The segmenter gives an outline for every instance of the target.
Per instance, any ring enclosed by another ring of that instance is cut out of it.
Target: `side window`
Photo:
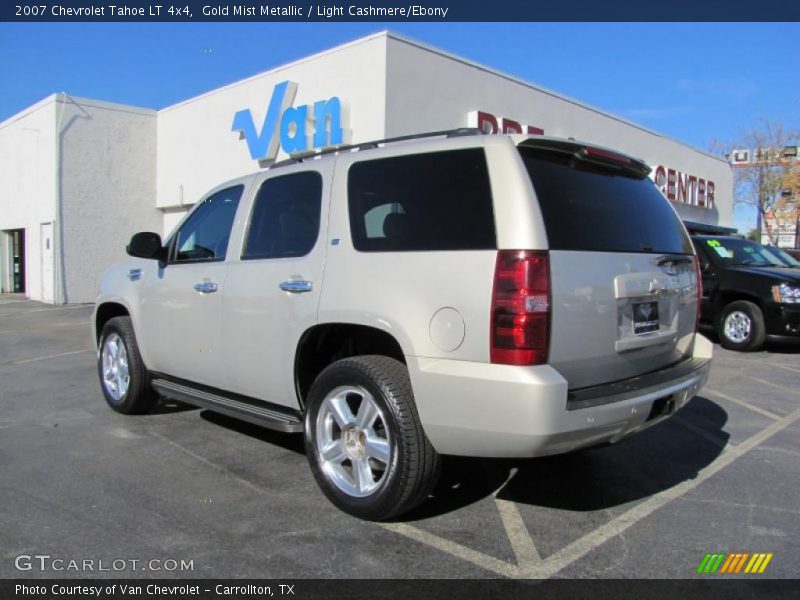
[[[485,156],[482,149],[466,149],[395,157],[357,162],[350,167],[348,177],[348,204],[353,245],[358,251],[375,252],[435,250],[471,250],[496,248],[496,241],[492,199]]]
[[[265,181],[259,190],[254,203],[242,259],[255,259],[304,256],[310,252],[317,240],[319,232],[322,191],[322,177],[318,172],[310,171],[271,178]]]
[[[239,185],[220,191],[205,199],[201,203],[192,213],[176,234],[172,262],[218,261],[224,260],[237,207],[243,191],[243,186]]]

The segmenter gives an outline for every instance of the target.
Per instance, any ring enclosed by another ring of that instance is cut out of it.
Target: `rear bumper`
[[[569,393],[565,379],[552,366],[521,367],[436,359],[406,357],[418,409],[426,433],[437,451],[446,454],[492,457],[530,457],[561,453],[606,442],[615,442],[666,418],[665,407],[677,410],[696,394],[708,378],[713,346],[705,337],[697,335],[690,361],[645,376]]]

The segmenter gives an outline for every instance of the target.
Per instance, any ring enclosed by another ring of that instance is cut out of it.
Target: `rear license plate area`
[[[662,416],[666,416],[672,414],[675,410],[675,400],[673,395],[663,397],[659,398],[654,401],[647,419],[649,421]]]
[[[632,303],[633,322],[633,331],[635,335],[639,335],[659,330],[660,326],[658,303],[657,301],[651,301],[649,302],[636,302]]]

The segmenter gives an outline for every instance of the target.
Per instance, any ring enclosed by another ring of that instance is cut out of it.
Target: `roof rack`
[[[306,160],[340,152],[349,151],[359,151],[377,148],[381,145],[386,144],[411,140],[435,137],[444,137],[449,138],[476,135],[480,135],[484,132],[477,128],[458,128],[455,129],[407,135],[354,144],[335,146],[319,150],[315,150],[293,154],[289,158],[273,163],[268,169],[272,169],[302,162]]]

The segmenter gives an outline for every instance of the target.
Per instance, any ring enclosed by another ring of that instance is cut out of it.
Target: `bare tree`
[[[784,222],[793,224],[797,222],[798,185],[800,181],[800,165],[797,154],[798,132],[787,129],[778,121],[762,119],[756,125],[744,131],[734,144],[715,144],[717,148],[722,148],[734,166],[734,203],[754,206],[757,211],[757,229],[760,237],[763,230],[771,244],[777,242],[777,232],[769,223],[775,222],[779,228]]]

